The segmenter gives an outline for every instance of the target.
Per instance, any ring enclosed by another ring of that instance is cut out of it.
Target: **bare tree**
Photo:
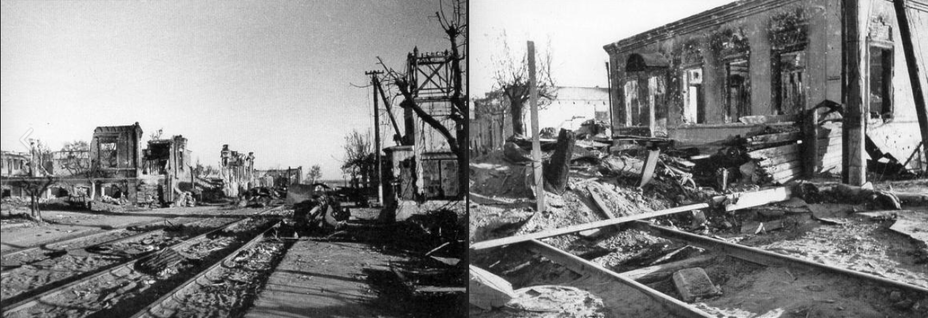
[[[321,170],[321,166],[317,164],[313,165],[307,173],[306,179],[309,181],[309,184],[313,184],[316,183],[321,180],[322,176]]]
[[[508,101],[514,135],[525,135],[523,116],[525,105],[530,96],[530,81],[527,60],[527,52],[521,51],[518,59],[508,43],[505,32],[500,37],[502,44],[502,53],[498,56],[494,56],[491,60],[495,68],[494,81],[494,89],[500,92]],[[556,98],[556,87],[550,69],[552,60],[549,43],[536,69],[536,86],[539,98],[542,103]]]
[[[404,100],[400,103],[401,107],[411,109],[424,122],[434,129],[447,140],[450,150],[458,158],[459,170],[459,179],[464,189],[467,183],[466,169],[467,165],[467,140],[465,130],[468,114],[466,85],[464,83],[466,65],[461,65],[467,62],[465,54],[468,41],[466,0],[453,0],[448,8],[442,2],[439,9],[433,17],[437,20],[445,33],[450,46],[450,61],[452,89],[450,97],[451,109],[450,117],[455,123],[454,132],[447,128],[436,118],[431,114],[425,111],[415,100],[414,88],[405,74],[398,72],[384,64],[382,59],[378,57],[379,64],[384,68],[386,83],[395,87]]]
[[[353,130],[352,132],[345,136],[344,155],[343,164],[341,168],[344,174],[349,175],[353,181],[361,182],[366,185],[368,182],[375,163],[371,140],[368,136],[361,134],[357,130]]]
[[[61,158],[61,167],[69,172],[72,176],[85,174],[90,171],[91,165],[89,155],[90,148],[88,142],[80,140],[75,140],[64,145],[61,150],[61,154],[63,158]]]
[[[43,178],[17,177],[10,181],[10,186],[21,188],[31,199],[30,204],[31,216],[35,221],[44,222],[39,207],[39,199],[43,193],[47,191],[49,187],[57,183],[58,179],[50,175]]]

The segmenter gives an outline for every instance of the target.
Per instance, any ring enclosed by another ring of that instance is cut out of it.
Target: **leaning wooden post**
[[[527,45],[528,62],[530,93],[530,102],[532,141],[532,160],[534,175],[536,199],[536,211],[540,212],[545,210],[545,195],[542,165],[542,159],[540,145],[538,110],[537,100],[538,96],[536,84],[535,67],[535,54],[534,43],[528,40]]]
[[[915,107],[921,135],[922,143],[928,145],[928,110],[926,110],[926,102],[922,82],[921,71],[917,62],[917,58],[912,41],[912,35],[904,0],[894,0],[894,6],[896,13],[904,53],[907,65],[909,77],[912,89]],[[928,146],[923,148],[926,159],[928,157]]]
[[[868,72],[864,36],[860,22],[868,19],[861,19],[861,7],[863,3],[855,0],[844,0],[843,4],[845,27],[844,33],[845,37],[846,59],[845,67],[847,108],[842,127],[842,177],[844,183],[859,186],[866,182],[866,164],[864,147],[866,135],[866,120],[869,99],[866,95],[866,81]],[[867,14],[868,10],[862,13]]]

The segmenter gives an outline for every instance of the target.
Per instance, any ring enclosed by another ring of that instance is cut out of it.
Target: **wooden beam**
[[[637,183],[638,187],[642,187],[648,183],[653,177],[654,172],[659,158],[660,151],[657,147],[653,149],[649,150],[647,157],[640,176]]]
[[[683,302],[621,275],[603,267],[539,241],[535,240],[531,240],[525,243],[529,249],[542,255],[552,261],[566,267],[571,270],[580,274],[593,275],[604,280],[610,280],[633,288],[645,294],[663,305],[676,316],[685,317],[714,317],[688,304]]]
[[[913,43],[911,28],[907,14],[905,0],[893,0],[896,13],[904,53],[906,60],[910,82],[913,94],[914,101],[922,142],[928,144],[928,110],[926,110],[926,99],[922,84],[921,70],[918,64],[917,57]],[[925,158],[928,158],[928,147],[924,147]]]
[[[625,223],[632,221],[673,214],[692,210],[708,208],[710,204],[704,203],[695,204],[657,211],[648,212],[639,214],[581,224],[534,233],[497,239],[483,241],[472,244],[470,248],[473,250],[479,250],[507,245],[555,236],[573,233]]]
[[[634,280],[641,283],[647,283],[654,282],[665,279],[673,275],[674,272],[681,269],[697,266],[707,263],[714,259],[716,255],[706,254],[674,262],[646,267],[625,272],[618,274],[624,277]]]
[[[797,132],[789,132],[769,134],[762,135],[758,135],[746,138],[747,142],[753,145],[782,142],[799,140],[802,136],[802,132],[795,131]]]
[[[791,198],[791,189],[788,187],[779,187],[775,188],[753,192],[741,193],[727,196],[730,202],[725,205],[726,211],[730,211],[764,205],[775,202],[785,201]]]
[[[754,158],[766,158],[775,157],[788,154],[797,153],[800,151],[799,144],[791,144],[787,145],[770,148],[766,148],[752,151],[748,152],[749,157]]]

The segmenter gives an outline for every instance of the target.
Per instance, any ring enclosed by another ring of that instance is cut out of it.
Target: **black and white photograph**
[[[928,184],[925,142],[928,138],[925,93],[928,88],[928,2],[917,0],[750,0],[506,1],[470,0],[470,90],[473,110],[469,127],[469,316],[477,317],[928,317]]]
[[[2,301],[2,317],[463,317],[467,315],[467,223],[466,219],[468,2],[460,0],[350,1],[244,0],[240,1],[2,0],[2,219]]]
[[[928,317],[928,0],[0,0],[0,309],[3,317],[464,317],[497,318],[626,317]]]

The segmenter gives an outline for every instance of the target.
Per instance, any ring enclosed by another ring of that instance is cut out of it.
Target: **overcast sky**
[[[553,61],[552,74],[558,86],[607,86],[605,62],[609,59],[602,46],[634,35],[731,2],[732,0],[623,0],[590,1],[514,0],[501,1],[488,0],[470,0],[471,52],[471,67],[470,88],[473,97],[481,97],[493,87],[492,58],[500,55],[501,37],[504,30],[510,47],[524,52],[527,40],[533,40],[537,50],[545,50],[549,42]]]
[[[378,68],[376,57],[381,56],[389,65],[402,70],[407,54],[417,45],[421,51],[442,51],[448,46],[438,22],[428,17],[438,10],[438,0],[366,1],[284,1],[280,0],[224,1],[48,1],[2,0],[2,86],[0,90],[0,111],[3,151],[28,151],[18,140],[31,129],[31,137],[41,139],[57,150],[68,140],[90,140],[95,126],[141,124],[146,136],[161,128],[165,136],[182,135],[189,139],[189,147],[203,164],[217,165],[222,143],[237,151],[255,151],[257,168],[321,165],[324,179],[341,179],[340,164],[344,136],[354,128],[366,133],[372,128],[371,90],[350,85],[370,82],[363,72]]]

